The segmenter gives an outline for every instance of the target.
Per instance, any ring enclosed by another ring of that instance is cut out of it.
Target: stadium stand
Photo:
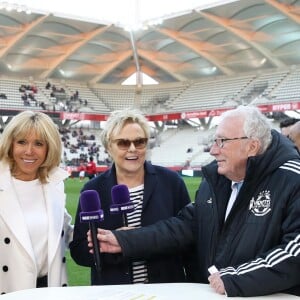
[[[300,79],[300,70],[294,70],[294,72],[292,72],[287,76],[281,82],[273,92],[270,94],[273,96],[271,97],[283,102],[286,101],[299,101],[300,97],[300,91],[299,87]]]
[[[216,78],[212,81],[207,81],[195,82],[187,89],[177,98],[173,102],[169,104],[169,108],[174,111],[184,111],[196,109],[209,109],[216,108],[220,107],[237,100],[239,95],[244,88],[248,86],[253,79],[254,75],[246,75],[248,76],[236,77]],[[239,104],[236,101],[235,105]]]
[[[156,147],[153,148],[151,154],[151,162],[155,164],[166,166],[172,165],[181,168],[185,166],[187,155],[187,148],[193,149],[191,159],[191,165],[201,167],[202,163],[207,162],[208,157],[204,153],[205,144],[201,144],[200,141],[207,139],[211,135],[210,131],[206,132],[202,132],[196,129],[198,128],[184,127],[169,129],[163,132],[159,135]]]
[[[153,114],[167,112],[203,111],[212,109],[227,108],[249,103],[257,105],[300,102],[300,94],[299,90],[300,80],[300,68],[290,68],[283,70],[273,69],[266,72],[245,74],[241,76],[217,76],[214,81],[204,80],[146,86],[137,91],[135,86],[123,87],[111,85],[95,85],[91,88],[86,84],[72,81],[46,80],[26,80],[14,78],[0,78],[0,92],[6,95],[6,99],[0,99],[0,109],[14,109],[18,110],[29,109],[39,109],[49,111],[68,111],[67,102],[74,104],[75,112],[81,112],[81,108],[87,106],[82,112],[88,112],[94,114],[109,114],[112,110],[139,105],[146,114]],[[186,150],[188,146],[194,149],[190,164],[191,167],[200,167],[211,159],[208,153],[203,150],[209,143],[209,137],[205,136],[207,143],[199,143],[199,139],[203,139],[200,123],[194,127],[180,127],[173,129],[162,130],[149,154],[150,158],[153,163],[164,165],[175,165],[180,168],[184,166],[186,158]],[[68,163],[76,161],[75,166],[81,158],[89,154],[89,145],[76,149],[66,147],[64,161]],[[34,102],[30,103],[30,107],[26,106],[21,99],[20,86],[33,84],[38,88],[35,94],[38,105]],[[98,164],[109,164],[108,157],[94,132],[98,141],[97,146],[100,148],[97,159]],[[63,93],[59,94],[61,98],[51,96],[51,88],[45,88],[48,82],[59,90],[63,88]],[[79,98],[71,100],[76,90]],[[43,109],[40,105],[41,101],[46,105]],[[71,144],[75,145],[76,141],[71,139]],[[87,99],[87,105],[82,101]],[[64,106],[59,106],[62,101]],[[206,130],[206,135],[210,132]]]
[[[86,112],[102,114],[108,114],[112,110],[138,106],[143,111],[148,114],[177,111],[186,111],[216,109],[222,107],[230,108],[242,104],[264,104],[290,102],[298,102],[300,98],[299,86],[300,82],[300,70],[296,68],[284,70],[273,69],[263,73],[254,73],[241,76],[218,76],[211,80],[203,80],[146,86],[137,91],[135,86],[101,85],[99,84],[90,87],[86,84],[77,82],[62,82],[53,79],[51,84],[63,89],[64,93],[56,93],[56,97],[51,96],[51,89],[46,89],[47,80],[35,80],[30,83],[23,80],[11,78],[0,78],[0,92],[6,94],[8,101],[0,101],[0,108],[24,108],[19,88],[23,84],[33,84],[37,86],[38,90],[36,97],[38,103],[44,102],[48,110]],[[76,90],[80,94],[77,100],[71,98]],[[72,106],[72,110],[68,109],[67,103]],[[34,109],[35,104],[31,103],[30,108]]]
[[[101,102],[101,98],[97,96],[94,92],[93,88],[89,88],[86,84],[79,84],[75,82],[66,82],[65,86],[69,93],[70,94],[74,93],[74,91],[78,91],[79,93],[79,97],[83,104],[79,110],[80,111],[94,111],[101,113],[108,113],[111,111],[107,105],[102,101]],[[85,106],[84,103],[85,99],[87,104]],[[87,110],[86,108],[90,108]],[[85,108],[84,110],[83,107],[85,107]]]

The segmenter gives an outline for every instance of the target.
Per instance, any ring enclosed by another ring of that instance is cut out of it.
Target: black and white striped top
[[[136,187],[129,189],[130,195],[130,199],[133,203],[135,208],[133,212],[129,213],[126,214],[127,218],[128,226],[133,227],[141,227],[141,218],[143,202],[144,189],[144,185],[141,185]],[[148,278],[146,262],[144,261],[133,261],[132,264],[133,283],[146,283],[148,282]]]

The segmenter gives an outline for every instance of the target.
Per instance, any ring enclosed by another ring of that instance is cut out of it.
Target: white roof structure
[[[201,1],[194,1],[190,4],[186,1],[180,1],[187,5],[186,9],[175,12],[170,7],[169,14],[163,9],[164,0],[158,1],[132,0],[133,5],[124,6],[125,1],[111,2],[115,4],[113,11],[130,16],[130,12],[134,11],[132,28],[128,31],[122,19],[108,20],[100,13],[106,9],[105,1],[81,1],[81,5],[92,7],[96,15],[79,16],[79,11],[71,13],[71,7],[77,4],[67,1],[61,1],[61,9],[63,4],[68,5],[64,12],[45,7],[57,1],[46,3],[39,1],[33,1],[30,6],[28,1],[19,1],[7,10],[12,1],[0,2],[0,76],[18,77],[22,78],[31,76],[42,79],[52,78],[77,81],[93,84],[103,83],[112,84],[120,84],[131,75],[144,73],[161,83],[166,83],[197,80],[222,75],[235,75],[247,72],[258,72],[271,68],[290,68],[300,64],[300,0],[250,0],[228,1],[224,4],[211,7]],[[143,15],[141,8],[146,3],[160,12],[164,19],[161,24],[156,17]],[[223,1],[209,1],[211,6]],[[30,14],[26,13],[28,9],[32,10]],[[139,77],[137,82],[142,83]]]

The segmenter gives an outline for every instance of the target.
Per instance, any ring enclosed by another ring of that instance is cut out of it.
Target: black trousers
[[[39,288],[48,287],[48,278],[46,274],[45,276],[37,278],[36,284],[36,288]]]

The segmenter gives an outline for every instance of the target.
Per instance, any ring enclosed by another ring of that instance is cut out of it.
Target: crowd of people
[[[86,107],[88,105],[88,101],[86,99],[82,99],[79,94],[79,92],[77,89],[75,92],[71,92],[70,96],[63,87],[58,87],[54,84],[52,84],[48,81],[45,87],[46,90],[50,90],[50,96],[54,103],[53,108],[54,112],[58,106],[58,110],[72,112],[77,112],[79,107],[84,106]]]
[[[96,174],[95,169],[97,165],[102,165],[104,164],[109,165],[108,155],[103,151],[103,147],[100,143],[96,138],[95,134],[91,133],[87,134],[86,131],[81,128],[71,130],[65,127],[60,127],[59,131],[61,135],[64,151],[63,156],[63,165],[68,166],[78,167],[78,172],[85,170],[84,175],[87,175],[89,177],[88,173]],[[88,171],[92,164],[92,172]],[[93,161],[93,163],[90,162]]]
[[[67,285],[65,250],[69,246],[72,259],[78,264],[91,269],[90,285],[182,282],[193,282],[209,284],[216,293],[232,297],[237,296],[245,297],[284,293],[300,296],[300,203],[299,140],[300,124],[298,120],[291,125],[288,132],[280,132],[272,128],[270,121],[254,106],[240,106],[222,114],[210,151],[215,160],[202,168],[203,178],[197,190],[195,201],[191,201],[185,184],[179,174],[164,167],[151,164],[146,158],[150,132],[148,121],[139,110],[128,109],[112,112],[101,134],[101,141],[112,161],[111,167],[103,173],[96,175],[93,155],[81,168],[89,178],[78,195],[78,205],[73,227],[70,214],[66,210],[66,195],[64,189],[64,181],[69,175],[60,168],[62,141],[59,131],[51,118],[41,112],[24,111],[15,116],[4,129],[0,142],[0,223],[1,252],[0,295],[23,289]],[[91,190],[98,194],[105,217],[103,221],[96,223],[98,236],[92,236],[89,224],[80,221],[82,210],[80,199],[83,192]],[[128,200],[135,208],[122,214],[111,214],[111,206],[114,201],[113,187],[124,186],[128,189]],[[95,250],[99,248],[101,252],[101,271],[95,263]]]
[[[21,84],[18,89],[20,93],[20,98],[23,105],[30,109],[31,106],[36,107],[41,107],[42,110],[65,111],[72,112],[78,112],[80,108],[88,107],[88,100],[81,97],[78,90],[74,91],[74,92],[66,90],[62,87],[58,87],[54,84],[48,82],[45,86],[45,90],[50,90],[49,97],[48,101],[44,100],[46,96],[39,96],[42,94],[48,94],[44,92],[40,92],[37,86],[33,84]],[[0,91],[0,99],[10,100],[6,94]]]

